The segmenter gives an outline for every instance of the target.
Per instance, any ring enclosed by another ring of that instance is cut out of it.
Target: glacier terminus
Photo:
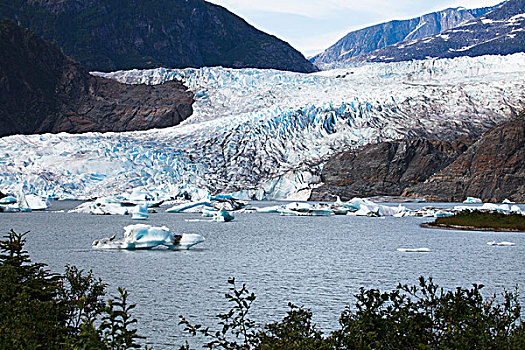
[[[209,194],[230,193],[241,199],[308,199],[310,190],[321,182],[320,172],[325,161],[331,156],[346,149],[383,141],[416,137],[451,140],[463,136],[478,137],[490,127],[513,116],[525,107],[525,54],[520,53],[507,56],[488,56],[389,63],[349,64],[341,68],[309,74],[259,69],[204,68],[135,70],[93,74],[131,84],[159,84],[172,80],[180,80],[195,93],[194,114],[179,126],[138,132],[69,134],[19,135],[0,138],[0,189],[16,193],[21,185],[25,192],[60,199],[85,199],[118,194],[140,189],[156,194],[160,198],[168,198],[183,193],[199,193],[197,200]]]

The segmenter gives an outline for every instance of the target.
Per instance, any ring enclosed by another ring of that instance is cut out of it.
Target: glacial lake
[[[75,265],[82,269],[91,270],[108,285],[108,294],[113,296],[120,285],[130,292],[130,302],[138,304],[133,314],[139,321],[139,333],[148,338],[143,342],[157,349],[176,349],[188,339],[193,348],[201,348],[202,342],[187,337],[178,326],[178,315],[183,315],[194,323],[201,323],[216,329],[215,314],[229,310],[224,294],[228,291],[227,279],[234,276],[239,284],[245,283],[257,296],[250,316],[258,322],[280,321],[288,309],[288,302],[312,309],[315,323],[326,333],[338,326],[338,317],[346,305],[353,305],[360,287],[392,290],[398,282],[415,284],[420,276],[432,276],[437,284],[446,288],[483,283],[485,296],[519,285],[521,291],[520,304],[525,307],[525,233],[502,233],[424,229],[418,226],[432,218],[378,218],[343,216],[321,217],[287,217],[274,214],[238,213],[232,223],[196,222],[191,220],[202,219],[199,214],[167,214],[162,207],[144,223],[157,226],[165,225],[177,233],[200,233],[207,240],[187,251],[103,251],[90,249],[93,240],[114,235],[123,236],[123,226],[135,223],[129,216],[97,216],[85,214],[69,214],[60,210],[74,207],[75,202],[55,202],[49,212],[1,213],[0,220],[2,234],[12,228],[18,232],[30,231],[26,246],[34,262],[45,262],[52,271],[63,273],[65,264]],[[426,253],[402,253],[395,250],[399,248],[427,247],[432,251]],[[515,241],[515,246],[507,247],[487,246],[487,241]],[[430,205],[426,203],[403,204],[412,208]],[[449,207],[454,205],[439,203],[436,207]],[[265,202],[256,205],[265,206],[275,203]]]

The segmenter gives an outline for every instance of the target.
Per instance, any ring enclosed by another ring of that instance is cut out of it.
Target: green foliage
[[[119,287],[119,296],[115,299],[108,300],[108,304],[105,309],[106,315],[104,316],[102,324],[100,328],[104,334],[104,342],[113,350],[119,350],[133,348],[140,348],[140,345],[135,342],[142,337],[138,336],[137,329],[129,329],[127,328],[138,321],[130,316],[130,312],[136,305],[129,305],[127,301],[128,296],[128,292]]]
[[[436,218],[435,224],[442,225],[449,225],[466,226],[478,228],[504,229],[508,229],[520,231],[525,231],[525,216],[520,214],[512,213],[514,214],[508,214],[496,212],[485,212],[474,210],[476,211],[463,211],[449,217]]]
[[[44,264],[32,263],[28,253],[24,249],[26,233],[18,234],[11,230],[0,242],[0,349],[126,349],[139,347],[135,342],[139,338],[135,329],[129,330],[129,326],[137,321],[130,317],[130,311],[136,306],[128,304],[126,291],[119,289],[120,296],[106,303],[102,298],[105,294],[105,286],[100,279],[96,279],[91,271],[86,273],[74,267],[66,266],[66,271],[64,275],[50,273]]]
[[[7,349],[58,349],[68,333],[66,329],[67,310],[58,299],[60,288],[60,276],[47,271],[44,264],[32,263],[28,253],[23,249],[26,233],[20,235],[11,230],[0,242],[0,348]]]
[[[252,349],[255,345],[255,323],[247,316],[252,304],[256,298],[255,294],[249,292],[244,284],[239,290],[235,284],[235,278],[228,279],[230,293],[225,293],[225,298],[233,305],[227,313],[217,315],[221,329],[214,332],[208,328],[198,324],[193,326],[184,316],[179,316],[182,320],[178,323],[184,326],[185,331],[194,336],[198,334],[210,339],[203,347],[213,349],[243,350]],[[180,349],[189,349],[188,344],[187,346]],[[242,342],[237,343],[238,339]]]
[[[400,285],[391,292],[382,293],[377,290],[361,290],[357,298],[355,311],[347,307],[343,312],[340,318],[341,329],[332,333],[336,349],[379,349],[398,348],[421,349],[458,349],[462,348],[493,349],[519,349],[514,345],[523,342],[523,323],[520,324],[520,307],[517,300],[517,293],[503,292],[503,304],[497,304],[494,297],[485,301],[480,291],[484,286],[474,284],[471,289],[459,288],[453,291],[445,291],[434,284],[431,277],[428,281],[420,277],[419,286]]]
[[[223,330],[212,332],[201,325],[191,325],[182,315],[180,324],[185,325],[185,331],[194,336],[200,335],[211,340],[204,347],[214,349],[258,350],[327,349],[341,350],[350,349],[522,349],[525,342],[525,326],[520,317],[520,306],[517,300],[517,292],[504,291],[502,304],[496,303],[496,295],[486,301],[480,292],[483,286],[474,284],[470,289],[460,288],[447,292],[435,285],[430,277],[427,281],[421,276],[417,286],[400,285],[390,292],[361,288],[360,293],[355,296],[357,301],[354,308],[347,307],[340,316],[340,328],[324,337],[312,322],[312,312],[289,303],[290,309],[282,321],[265,325],[263,329],[257,329],[253,321],[246,318],[255,296],[247,290],[244,284],[241,289],[236,289],[234,279],[229,280],[231,293],[225,295],[228,301],[234,305],[228,313],[217,315]],[[189,350],[190,346],[186,343],[181,349]]]
[[[317,350],[330,349],[330,342],[324,339],[321,333],[312,322],[312,311],[288,303],[290,309],[282,321],[268,324],[265,326],[263,331],[258,332],[257,337],[257,344],[256,349],[267,350],[292,350],[296,349],[311,350]]]

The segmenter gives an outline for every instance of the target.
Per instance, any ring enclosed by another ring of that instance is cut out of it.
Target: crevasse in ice
[[[190,197],[195,201],[202,200],[211,193],[234,193],[243,199],[306,199],[312,187],[319,183],[322,165],[332,154],[373,142],[412,137],[424,137],[445,139],[478,134],[489,126],[504,120],[525,106],[525,53],[506,56],[490,56],[392,63],[367,64],[311,74],[304,74],[271,70],[210,68],[177,70],[172,69],[137,70],[98,74],[124,82],[155,84],[179,78],[195,93],[194,114],[179,126],[142,132],[39,135],[25,136],[19,135],[0,138],[0,191],[13,193],[21,184],[25,192],[64,199],[77,198],[83,199],[120,194],[135,188],[165,194],[180,193],[183,187],[193,191]]]

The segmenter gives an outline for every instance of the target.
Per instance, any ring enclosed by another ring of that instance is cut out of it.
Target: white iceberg
[[[35,211],[38,210],[46,210],[49,206],[50,204],[48,199],[33,194],[25,195],[25,199],[30,209]]]
[[[430,252],[430,249],[428,248],[397,248],[397,251],[402,252]]]
[[[496,246],[515,246],[515,243],[513,242],[504,241],[500,242],[496,242],[495,240],[493,241],[487,242],[487,245]]]
[[[99,198],[92,202],[88,202],[84,203],[69,211],[69,213],[84,213],[96,215],[128,215],[131,207],[125,207],[120,203],[114,201],[110,196],[105,198]]]
[[[4,205],[17,203],[17,199],[15,197],[11,196],[7,196],[0,199],[0,204],[4,204]]]
[[[481,199],[474,197],[467,197],[467,199],[463,201],[463,203],[474,204],[479,204],[483,203]]]
[[[343,206],[354,212],[353,213],[349,213],[346,215],[369,216],[393,216],[399,213],[409,211],[405,206],[399,205],[397,207],[393,207],[384,205],[379,205],[373,202],[368,199],[356,197],[347,202],[342,203]]]
[[[254,207],[255,211],[259,213],[279,213],[281,209],[281,206],[277,205],[273,206],[263,207]]]
[[[142,203],[144,204],[139,204],[134,207],[131,211],[133,221],[134,220],[145,220],[149,218],[148,208],[146,203]]]
[[[22,189],[20,189],[17,195],[17,198],[18,206],[21,212],[31,212],[32,210],[30,206],[27,201],[26,197]]]
[[[504,204],[514,204],[516,203],[508,199],[505,199],[501,202]]]
[[[217,214],[218,210],[214,209],[212,209],[204,208],[202,211],[202,217],[213,217]]]
[[[234,220],[234,215],[230,213],[224,208],[223,208],[220,210],[213,216],[212,221],[221,222],[229,222]]]
[[[143,249],[150,249],[158,247],[162,247],[173,250],[181,250],[188,249],[193,246],[204,241],[204,237],[198,234],[190,234],[174,235],[166,226],[158,227],[154,227],[150,225],[140,224],[130,225],[125,227],[124,238],[115,241],[115,235],[109,238],[105,238],[100,240],[95,240],[92,244],[93,249],[124,249],[128,250]]]
[[[180,213],[187,212],[185,213],[192,212],[201,212],[206,208],[208,208],[212,206],[210,201],[197,201],[195,202],[187,202],[177,205],[174,206],[166,210],[167,213]]]

